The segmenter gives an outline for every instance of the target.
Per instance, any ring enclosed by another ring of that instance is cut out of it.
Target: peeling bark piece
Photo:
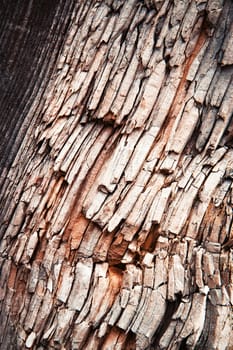
[[[154,285],[153,289],[157,290],[162,284],[166,285],[168,281],[168,257],[163,257],[165,256],[160,257],[159,254],[157,257],[156,255],[155,266]],[[161,250],[160,248],[160,254],[161,252],[162,248]],[[165,248],[164,246],[164,250],[165,252]]]
[[[107,278],[100,278],[96,286],[96,292],[94,292],[93,297],[93,301],[92,306],[90,311],[91,323],[95,326],[93,327],[98,326],[100,322],[108,312],[111,306],[112,300],[113,302],[111,292],[107,291],[109,284],[109,279]]]
[[[38,334],[40,334],[41,330],[46,328],[45,327],[46,323],[49,318],[51,312],[53,307],[53,297],[51,293],[47,290],[39,311],[38,316],[35,322],[34,329],[34,331]]]
[[[107,197],[107,193],[105,193],[101,191],[98,190],[98,186],[97,188],[93,188],[89,193],[84,203],[83,211],[87,219],[92,219],[95,214],[97,214],[104,202]],[[93,199],[93,198],[95,198],[94,202]],[[95,195],[95,196],[92,195],[96,194]]]
[[[24,322],[24,328],[27,332],[28,331],[32,330],[35,322],[41,305],[42,299],[42,295],[38,295],[38,291],[39,287],[37,285],[37,290],[33,296],[32,297],[30,303],[29,308],[27,312],[26,318]]]
[[[73,222],[70,223],[70,226],[72,226],[71,233],[70,232],[71,240],[71,249],[78,249],[80,244],[80,243],[85,235],[85,233],[88,227],[89,221],[81,215],[79,215],[79,217]]]
[[[89,225],[85,233],[81,243],[79,247],[78,251],[81,256],[87,257],[91,257],[93,254],[98,241],[102,233],[101,231],[98,227],[94,225]]]
[[[125,330],[128,328],[135,314],[138,307],[142,291],[142,286],[138,285],[136,285],[131,291],[130,297],[129,301],[120,318],[118,322],[117,321],[117,326],[122,329]]]
[[[143,319],[139,327],[138,332],[139,334],[143,334],[144,335],[149,339],[149,343],[151,342],[152,338],[158,327],[165,313],[166,308],[166,304],[165,300],[166,296],[166,286],[164,285],[155,290],[152,290],[151,295],[151,296],[147,305],[147,309],[145,311]]]
[[[114,66],[114,62],[115,63],[121,47],[120,44],[120,37],[114,41],[112,46],[108,54],[108,61],[106,65],[102,68],[101,74],[101,78],[96,80],[93,90],[93,94],[90,98],[90,101],[88,105],[88,109],[90,110],[94,110],[97,108],[100,101],[102,95],[109,79],[111,71]]]
[[[124,53],[124,54],[120,63],[119,68],[116,72],[114,76],[110,81],[109,86],[106,92],[103,100],[97,112],[97,115],[99,119],[106,117],[109,112],[111,111],[111,107],[116,97],[117,99],[117,94],[125,75],[127,67],[128,62],[132,59],[134,45],[137,37],[137,30],[134,30],[129,39],[129,46],[125,46]],[[124,45],[121,46],[124,47]],[[114,113],[114,108],[113,111]]]
[[[211,134],[212,129],[214,126],[217,116],[217,109],[215,108],[209,108],[211,109],[207,111],[205,115],[204,111],[203,110],[202,116],[200,132],[198,136],[197,137],[196,143],[196,147],[199,152],[202,150],[209,138]]]
[[[180,120],[171,145],[168,151],[172,151],[178,154],[182,152],[193,132],[199,119],[199,111],[197,107],[196,107],[193,99],[191,99],[186,105],[183,113]]]
[[[180,343],[176,340],[178,340],[178,336],[180,333],[188,316],[191,306],[191,302],[187,300],[182,300],[176,312],[173,314],[172,319],[166,331],[160,340],[159,344],[161,347],[161,349],[179,349],[180,345]]]
[[[136,72],[138,68],[138,58],[135,56],[133,56],[132,60],[123,78],[115,99],[114,100],[110,109],[112,113],[116,116],[116,124],[119,125],[121,124],[124,117],[124,113],[121,113],[121,109],[126,108],[125,105],[125,101],[129,93],[130,97],[131,95],[131,86],[135,79]]]
[[[126,198],[122,204],[116,211],[110,220],[108,224],[107,229],[109,232],[113,232],[121,222],[123,220],[128,216],[139,196],[142,190],[142,186],[138,186],[133,187],[135,188],[129,192],[128,193],[126,197]]]
[[[52,267],[54,256],[56,252],[60,241],[60,237],[58,237],[54,236],[48,243],[44,254],[43,261],[41,265],[45,270],[47,274],[47,276],[49,276],[51,267]]]
[[[186,79],[191,82],[194,81],[195,78],[199,68],[202,62],[202,60],[206,51],[208,45],[208,41],[206,41],[203,45],[200,50],[192,61],[191,65],[190,66],[187,74]]]
[[[23,256],[22,260],[23,260],[27,263],[31,258],[35,250],[39,240],[37,231],[35,231],[30,237],[27,243],[26,250],[24,254],[25,256],[25,261]]]
[[[38,262],[34,261],[32,265],[32,266],[29,277],[28,282],[28,292],[30,293],[34,293],[36,289],[37,284],[39,279],[40,266]]]
[[[29,336],[27,337],[26,342],[25,344],[26,348],[31,348],[35,342],[36,338],[36,334],[35,332],[31,332]]]
[[[163,188],[159,191],[157,195],[155,196],[146,218],[144,226],[145,229],[149,230],[151,226],[151,224],[159,224],[161,220],[167,204],[170,195],[172,190],[172,186],[168,186],[170,187]]]
[[[215,75],[210,86],[208,94],[207,93],[206,103],[219,108],[228,89],[230,84],[233,73],[233,68],[231,67],[225,67],[223,68],[218,70]]]
[[[129,214],[127,220],[126,218],[126,223],[130,226],[138,228],[143,222],[144,221],[148,211],[150,207],[154,197],[161,188],[163,186],[165,179],[164,175],[160,174],[157,174],[151,178],[150,182],[149,182],[145,191],[139,195],[138,199],[135,204],[132,210]],[[144,183],[146,183],[150,174],[150,172],[144,172],[146,176],[143,176],[143,170],[140,174],[144,181]],[[131,240],[130,234],[125,233],[125,237],[127,240]],[[139,176],[134,186],[139,185],[138,183],[140,178],[140,177],[141,176]]]
[[[152,126],[149,130],[144,133],[137,144],[129,162],[125,170],[125,181],[130,182],[134,181],[148,154],[151,149],[152,146],[159,131],[159,128],[155,127]]]
[[[121,314],[122,310],[120,298],[120,295],[118,295],[114,302],[112,306],[112,308],[109,313],[109,317],[108,324],[111,326],[113,326],[116,322]]]
[[[222,66],[231,65],[233,64],[233,25],[231,25],[231,27],[228,33],[223,45],[224,45],[224,52],[223,57],[221,61]]]
[[[216,64],[209,68],[204,77],[202,77],[198,83],[194,97],[195,101],[201,104],[203,103],[207,95],[208,90],[215,73],[216,69]]]
[[[216,253],[217,254],[221,251],[221,247],[220,243],[214,242],[208,242],[208,240],[205,244],[205,248],[206,248],[208,252],[212,253]]]
[[[212,295],[213,297],[215,293],[214,301],[210,297],[211,305],[208,305],[208,310],[210,314],[211,319],[215,321],[215,326],[210,331],[206,342],[206,346],[214,348],[227,349],[229,342],[228,340],[231,333],[231,319],[230,321],[231,316],[231,312],[222,302],[222,294],[221,290],[217,291],[213,289]],[[212,301],[215,305],[213,307]]]
[[[85,259],[79,261],[76,266],[75,272],[75,276],[71,292],[69,296],[68,303],[69,307],[74,310],[80,311],[87,297],[89,289],[91,276],[92,276],[93,264],[92,259]]]
[[[189,1],[187,0],[180,1],[176,0],[174,2],[174,4],[173,11],[170,20],[172,25],[175,25],[181,23],[189,5]]]
[[[193,202],[198,192],[198,188],[193,185],[192,185],[190,189],[182,195],[180,202],[176,204],[178,204],[177,208],[175,208],[171,215],[167,229],[171,232],[175,234],[179,234],[180,231],[184,225],[188,217],[193,204]],[[200,176],[200,182],[204,181],[205,175],[204,177],[204,174]]]
[[[203,255],[203,263],[204,277],[205,285],[206,283],[207,285],[209,276],[213,276],[215,271],[213,256],[208,252]]]
[[[121,291],[120,298],[120,304],[122,309],[124,309],[127,305],[130,295],[130,291],[125,288],[124,287]]]
[[[194,208],[194,209],[191,215],[188,230],[188,236],[194,238],[196,238],[198,231],[199,233],[199,228],[205,213],[210,201],[217,186],[221,180],[223,176],[223,173],[221,169],[223,164],[225,163],[225,160],[224,160],[218,164],[214,167],[213,172],[209,175],[204,184],[202,190],[198,192],[199,201]]]
[[[92,304],[90,311],[90,320],[95,328],[105,316],[111,308],[114,301],[115,297],[119,292],[121,283],[122,281],[122,277],[118,270],[110,267],[106,273],[106,275],[100,276],[98,279],[95,291],[94,290]],[[104,270],[108,268],[108,264],[103,264]]]
[[[151,115],[152,125],[158,127],[160,130],[162,126],[167,117],[173,101],[182,76],[182,71],[181,67],[176,67],[171,70],[171,71],[165,82],[165,84],[161,90],[154,108],[153,109]]]
[[[140,77],[136,77],[133,82],[129,92],[126,98],[121,110],[120,110],[119,114],[116,118],[116,124],[118,124],[122,122],[127,116],[131,114],[133,110],[136,103],[137,98],[140,92],[141,80],[141,78]]]
[[[73,269],[74,271],[73,267],[69,266],[65,266],[62,270],[61,280],[59,288],[57,292],[57,299],[63,302],[65,304],[69,296],[74,278]]]
[[[72,338],[71,336],[72,342],[72,348],[75,349],[80,349],[84,344],[90,331],[89,323],[87,321],[83,321],[83,322],[79,324],[75,324],[72,334]]]
[[[222,288],[215,289],[217,288],[210,290],[210,292],[209,299],[213,305],[225,306],[229,305],[230,299],[229,301],[229,296],[226,290],[225,286],[220,287]]]
[[[217,120],[214,127],[211,135],[206,147],[208,149],[216,149],[225,131],[231,117],[232,110],[233,106],[233,99],[232,95],[233,91],[233,81],[231,81],[229,85],[226,93],[222,101],[218,114],[220,118],[218,119]]]
[[[85,97],[87,89],[88,89],[93,79],[95,74],[106,56],[107,48],[106,44],[102,44],[96,54],[94,60],[88,73],[84,81],[84,83],[79,93],[75,102],[75,106],[79,106],[82,102]]]
[[[221,170],[216,171],[214,167],[212,174],[211,172],[204,184],[203,188],[199,193],[199,197],[201,202],[204,203],[208,203],[216,187],[219,183],[224,174],[222,170]],[[221,169],[221,165],[220,164],[220,169]],[[222,164],[224,163],[223,161]]]
[[[77,175],[78,172],[80,180],[78,181],[82,181],[82,179],[85,175],[90,170],[101,151],[111,132],[111,128],[106,128],[102,129],[102,127],[98,128],[97,126],[96,131],[96,135],[94,137],[96,136],[96,147],[92,147],[93,139],[92,137],[89,137],[88,142],[85,150],[84,145],[81,146],[83,146],[81,150],[82,152],[78,158],[79,159],[76,159],[71,167],[65,177],[68,183],[72,183],[74,179]]]
[[[168,299],[173,301],[176,299],[176,295],[180,294],[182,295],[184,291],[184,268],[178,255],[173,255],[170,260],[169,262],[168,283],[168,296],[167,294]]]
[[[142,63],[143,67],[146,68],[148,67],[148,64],[153,54],[154,44],[154,34],[157,23],[156,19],[155,18],[151,25],[147,27],[150,27],[146,31],[147,36],[142,38],[146,41],[144,41],[143,50],[141,48],[140,56]]]
[[[147,311],[148,303],[150,299],[152,291],[150,288],[147,288],[143,287],[142,293],[138,307],[135,315],[130,326],[130,328],[133,332],[137,334],[138,333],[141,326],[142,322],[144,316]]]
[[[170,54],[171,57],[169,62],[170,66],[178,66],[182,65],[185,60],[185,56],[188,56],[186,50],[188,43],[192,46],[192,40],[193,42],[196,38],[191,36],[191,34],[195,33],[195,25],[198,12],[196,5],[196,3],[190,2],[184,17],[181,25],[177,25],[179,29],[180,33],[178,33],[175,37],[175,42],[173,46],[172,44],[172,48]]]
[[[124,191],[131,185],[127,185],[125,180],[126,179],[122,178],[119,183],[118,186],[114,192],[107,196],[106,194],[107,199],[106,200],[100,209],[92,219],[95,222],[102,228],[107,224],[114,213],[116,208],[116,204],[120,199],[123,195]],[[89,210],[87,214],[88,216],[89,214]],[[98,197],[98,192],[97,195]],[[96,200],[97,202],[97,197]]]
[[[229,180],[225,180],[227,181],[223,181],[223,183],[218,188],[215,192],[213,199],[215,207],[219,207],[223,202],[224,199],[226,195],[229,191],[230,185],[231,187],[231,181]]]
[[[233,77],[227,88],[227,90],[220,106],[219,115],[225,122],[228,122],[230,119],[233,107],[233,95],[232,97],[233,91]]]
[[[189,39],[193,29],[198,14],[198,10],[196,4],[196,3],[191,2],[183,20],[182,23],[181,38],[182,36],[183,40],[187,42]]]
[[[180,155],[173,152],[172,152],[168,154],[164,160],[163,159],[160,165],[160,169],[163,173],[168,174],[172,174],[175,170],[177,166],[179,159]]]
[[[136,8],[135,3],[136,5],[136,0],[130,0],[126,3],[127,2],[123,2],[123,5],[121,9],[120,15],[118,19],[116,27],[114,28],[116,33],[121,32],[122,32],[123,29],[128,27],[131,22],[133,16],[134,16]]]
[[[80,151],[80,149],[85,139],[89,137],[88,136],[91,131],[94,127],[94,126],[91,122],[89,125],[85,127],[86,128],[80,126],[74,133],[75,138],[74,141],[72,139],[73,142],[68,152],[64,158],[62,163],[61,160],[61,156],[60,153],[55,161],[55,165],[54,169],[56,170],[60,169],[60,170],[65,173],[69,170],[68,169],[73,161],[78,155]],[[69,143],[69,138],[68,141]]]
[[[204,251],[205,250],[200,248],[198,249],[197,247],[196,251],[195,264],[195,280],[196,284],[200,290],[203,288],[204,288],[203,274],[202,267],[202,260]]]
[[[26,209],[26,205],[25,203],[20,201],[17,206],[12,218],[7,230],[5,234],[5,237],[15,237],[17,234],[25,218],[24,216],[25,214]],[[2,250],[1,246],[0,245],[0,250]],[[4,241],[1,243],[4,244]]]
[[[149,116],[155,103],[164,79],[165,71],[166,66],[165,61],[162,61],[156,65],[145,86],[145,89],[141,99],[140,103],[131,120],[127,132],[129,133],[135,128],[141,128]]]
[[[98,178],[99,179],[98,184],[99,182],[98,189],[105,193],[113,192],[125,168],[126,164],[127,164],[140,135],[142,131],[136,131],[129,135],[130,136],[124,135],[122,136],[119,143],[115,149],[113,153],[111,158],[106,163]],[[93,198],[90,198],[91,203],[93,200]]]
[[[57,312],[56,319],[57,323],[56,330],[54,336],[54,342],[59,344],[61,345],[65,336],[70,328],[71,324],[73,320],[74,314],[75,316],[75,311],[64,308],[62,308]]]
[[[190,312],[182,330],[179,339],[183,339],[187,338],[186,343],[188,346],[193,347],[196,345],[203,329],[205,319],[206,307],[207,295],[203,294],[194,293],[192,301],[192,304]]]
[[[95,14],[93,17],[92,23],[87,40],[83,49],[82,52],[80,60],[85,63],[85,68],[90,66],[91,64],[96,51],[96,48],[101,44],[99,43],[104,42],[101,40],[103,32],[105,31],[107,25],[109,12],[109,7],[104,4],[100,4],[100,5],[97,9]],[[100,20],[101,17],[101,22]]]
[[[69,153],[73,147],[77,145],[77,140],[79,135],[80,138],[81,136],[83,128],[81,125],[78,125],[72,132],[67,139],[57,156],[55,160],[54,166],[54,170],[57,171],[60,169],[61,165],[64,161],[65,158],[67,160]],[[78,145],[77,150],[79,149],[80,145],[79,143],[79,147]],[[90,127],[92,126],[90,123]],[[66,166],[67,168],[69,167],[67,166]]]

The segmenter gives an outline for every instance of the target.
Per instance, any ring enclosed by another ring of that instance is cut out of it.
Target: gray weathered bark
[[[233,264],[232,200],[233,158],[232,136],[233,88],[233,3],[229,0],[162,1],[116,0],[61,1],[53,2],[41,1],[40,7],[33,0],[23,7],[18,0],[4,5],[2,31],[5,64],[1,67],[2,110],[6,118],[2,118],[2,162],[1,191],[0,294],[1,308],[0,339],[1,349],[141,349],[232,349]]]

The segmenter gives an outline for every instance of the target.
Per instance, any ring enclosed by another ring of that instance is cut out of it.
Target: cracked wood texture
[[[0,349],[124,350],[233,349],[232,329],[233,279],[233,229],[232,224],[233,182],[233,4],[231,0],[150,0],[27,1],[2,1],[0,86],[1,92],[1,165],[0,318]]]

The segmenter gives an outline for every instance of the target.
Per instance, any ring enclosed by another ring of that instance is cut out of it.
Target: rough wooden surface
[[[71,19],[55,64],[50,62],[53,68],[53,74],[42,95],[38,91],[27,114],[33,119],[9,171],[4,169],[1,183],[1,218],[0,264],[1,268],[0,289],[1,313],[0,339],[1,349],[119,349],[165,349],[232,349],[233,261],[232,205],[233,155],[232,133],[233,91],[232,42],[233,4],[231,0],[153,1],[126,0],[82,1],[77,0],[71,13]]]

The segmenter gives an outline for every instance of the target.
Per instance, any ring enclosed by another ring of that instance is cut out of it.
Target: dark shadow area
[[[26,131],[28,125],[33,116],[27,117],[27,125],[24,126],[26,116],[39,90],[43,88],[51,75],[53,65],[59,52],[69,24],[73,1],[51,0],[0,0],[0,174],[5,166],[9,168],[14,159],[24,134],[22,130],[19,136],[19,131],[23,126]]]

